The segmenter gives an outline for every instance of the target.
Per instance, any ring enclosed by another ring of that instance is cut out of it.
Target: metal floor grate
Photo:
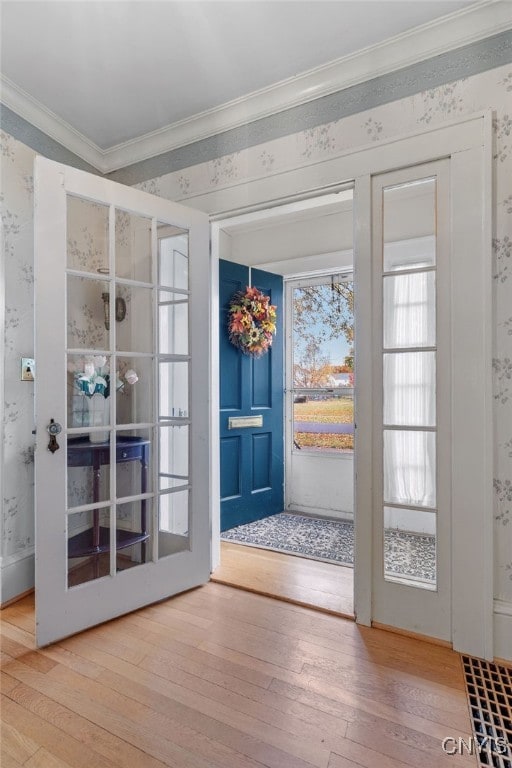
[[[474,734],[480,744],[481,750],[479,756],[481,766],[496,768],[512,768],[512,670],[506,667],[464,655],[462,657]]]

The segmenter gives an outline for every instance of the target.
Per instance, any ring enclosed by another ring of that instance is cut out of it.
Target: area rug
[[[352,522],[315,518],[296,514],[280,513],[260,520],[233,528],[221,533],[222,540],[329,562],[352,567],[354,560],[354,528]],[[420,535],[388,529],[385,533],[385,552],[386,574],[431,582],[435,582],[435,537],[427,535]]]

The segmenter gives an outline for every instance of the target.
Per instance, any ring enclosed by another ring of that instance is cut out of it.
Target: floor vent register
[[[504,666],[463,655],[462,658],[474,735],[477,743],[477,751],[481,766],[496,768],[512,768],[512,669]]]

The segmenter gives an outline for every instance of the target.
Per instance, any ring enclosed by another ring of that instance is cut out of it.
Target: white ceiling
[[[93,0],[39,1],[1,0],[1,70],[11,86],[73,128],[102,151],[189,118],[308,70],[347,56],[475,3],[471,0],[282,0],[186,1],[97,2]]]

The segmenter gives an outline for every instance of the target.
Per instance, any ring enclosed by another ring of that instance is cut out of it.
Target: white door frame
[[[455,231],[451,237],[454,269],[463,270],[467,252],[478,252],[479,257],[466,275],[465,291],[452,291],[452,344],[472,361],[471,376],[460,365],[455,365],[452,381],[452,424],[455,448],[452,454],[453,541],[452,546],[452,563],[461,564],[453,571],[452,588],[453,648],[489,658],[493,656],[493,511],[492,486],[492,246],[492,112],[488,110],[413,134],[372,145],[304,167],[200,195],[187,202],[211,214],[212,221],[211,284],[212,288],[211,389],[212,396],[211,423],[213,446],[218,415],[218,369],[214,366],[218,356],[218,267],[220,219],[283,202],[328,192],[334,185],[354,182],[354,232],[355,278],[358,298],[355,315],[356,335],[372,339],[372,314],[366,310],[372,306],[371,230],[360,211],[371,212],[371,176],[375,174],[449,157],[457,189],[463,191],[452,199],[452,212],[471,216],[479,222],[480,240],[475,249],[474,232]],[[356,481],[355,613],[357,622],[370,625],[372,616],[372,451],[374,428],[372,422],[372,343],[363,348],[358,344],[358,386],[355,415],[358,450]],[[218,565],[220,548],[217,504],[219,493],[218,459],[213,451],[211,470],[212,570]],[[456,536],[470,521],[479,536]],[[480,404],[468,424],[466,405],[471,402]],[[479,435],[478,451],[471,450],[474,433]],[[481,182],[476,189],[473,183],[475,177]],[[468,295],[476,298],[474,302],[467,300]]]

